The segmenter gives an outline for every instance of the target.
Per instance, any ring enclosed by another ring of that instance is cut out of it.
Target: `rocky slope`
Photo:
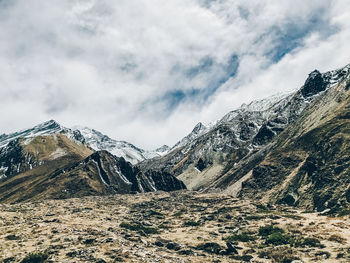
[[[243,105],[239,108],[225,115],[222,119],[207,127],[200,123],[194,129],[190,134],[176,144],[169,153],[162,157],[148,160],[140,164],[141,169],[147,169],[167,171],[173,174],[183,181],[188,188],[196,190],[205,189],[234,166],[239,164],[244,157],[249,156],[258,152],[273,140],[273,139],[298,118],[305,108],[327,91],[337,86],[347,78],[350,65],[341,69],[323,73],[323,74],[316,70],[310,74],[305,83],[300,89],[286,94],[282,94],[258,101],[253,102],[248,105]]]
[[[307,209],[335,213],[350,206],[350,107],[350,74],[349,67],[342,69],[339,80],[326,90],[319,79],[313,85],[305,85],[300,92],[304,96],[310,95],[310,90],[319,89],[325,90],[321,95],[314,99],[294,122],[290,125],[271,143],[257,153],[251,155],[243,160],[236,166],[226,167],[226,173],[209,187],[214,188],[219,188],[238,195],[244,197],[261,199],[273,203],[282,203],[290,205],[307,207]],[[311,77],[316,76],[313,72]]]

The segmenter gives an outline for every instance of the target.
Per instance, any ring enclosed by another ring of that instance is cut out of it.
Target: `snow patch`
[[[49,158],[50,160],[54,160],[56,159],[64,156],[68,154],[67,153],[64,149],[60,148],[57,148],[54,152],[51,153]]]
[[[118,141],[111,138],[107,136],[96,130],[87,127],[79,126],[73,126],[72,129],[79,131],[85,139],[86,143],[93,149],[97,151],[105,150],[118,157],[123,157],[127,161],[134,165],[144,160],[153,158],[158,157],[166,153],[161,153],[153,151],[146,151],[135,146],[130,143],[123,141]]]
[[[94,160],[92,160],[93,164],[94,162],[97,168],[98,172],[98,173],[102,182],[106,185],[108,185],[103,178],[101,174],[101,173],[98,163]]]
[[[120,171],[119,169],[115,164],[114,168],[117,173],[120,177],[126,184],[130,185],[132,184]]]

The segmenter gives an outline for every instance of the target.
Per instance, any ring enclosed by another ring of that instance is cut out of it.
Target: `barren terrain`
[[[233,198],[229,195],[213,193],[201,194],[188,191],[170,192],[160,192],[132,195],[116,195],[101,197],[86,197],[82,198],[13,204],[0,204],[0,261],[5,262],[175,262],[327,262],[350,262],[350,222],[348,214],[341,217],[331,217],[308,211],[300,211],[281,206],[267,207],[262,204]]]

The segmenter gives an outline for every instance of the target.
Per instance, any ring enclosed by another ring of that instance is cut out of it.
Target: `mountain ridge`
[[[173,147],[169,153],[162,157],[145,161],[138,164],[143,169],[152,169],[166,171],[172,173],[185,183],[189,189],[197,190],[204,189],[222,173],[226,172],[227,166],[226,162],[233,166],[246,156],[258,151],[270,142],[289,125],[295,121],[306,107],[314,100],[328,90],[335,86],[345,78],[349,72],[350,64],[342,68],[323,73],[316,70],[310,73],[303,86],[295,91],[252,102],[249,104],[244,104],[239,108],[228,113],[207,130],[203,124],[198,124],[192,132],[181,140],[176,145],[192,136],[194,139],[177,147]],[[198,136],[196,136],[196,127],[203,132]]]

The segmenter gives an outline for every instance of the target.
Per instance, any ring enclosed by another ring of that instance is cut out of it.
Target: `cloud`
[[[55,119],[65,125],[86,125],[99,130],[114,138],[129,141],[138,146],[150,149],[165,144],[173,144],[188,132],[200,121],[208,122],[216,120],[229,111],[250,100],[299,87],[314,68],[324,71],[340,67],[350,62],[350,51],[347,44],[350,39],[350,15],[345,0],[276,1],[212,0],[119,0],[53,0],[49,2],[33,0],[0,0],[0,110],[2,117],[0,124],[0,133],[13,131],[34,125],[48,119]]]

